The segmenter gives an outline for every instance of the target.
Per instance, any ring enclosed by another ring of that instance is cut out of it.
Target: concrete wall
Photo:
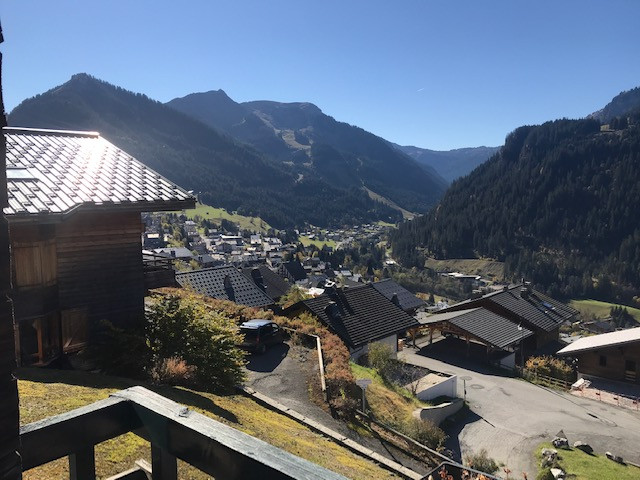
[[[415,417],[424,420],[428,420],[432,422],[436,425],[440,425],[446,418],[458,412],[463,406],[465,402],[461,399],[457,398],[451,402],[447,402],[440,405],[418,409],[413,413]]]
[[[444,396],[452,398],[456,398],[457,394],[457,376],[453,375],[447,378],[442,376],[443,380],[437,384],[431,385],[423,389],[418,388],[416,395],[421,401],[428,401],[436,398],[440,396]]]

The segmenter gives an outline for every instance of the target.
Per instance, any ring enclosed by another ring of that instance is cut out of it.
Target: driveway
[[[409,363],[458,376],[458,396],[463,397],[466,382],[466,396],[470,409],[468,416],[448,428],[446,432],[450,435],[449,448],[463,457],[467,454],[485,448],[490,456],[503,463],[519,478],[522,472],[526,472],[529,478],[535,478],[539,466],[533,457],[534,448],[541,442],[551,440],[560,429],[564,430],[571,444],[579,439],[590,444],[599,455],[609,451],[635,463],[640,463],[640,413],[541,387],[516,378],[511,378],[492,368],[479,363],[467,360],[454,339],[445,339],[418,350],[407,348],[398,357]]]
[[[380,454],[405,466],[419,473],[424,474],[430,470],[428,466],[398,450],[380,439],[369,436],[363,436],[352,430],[343,422],[333,417],[310,399],[308,381],[316,378],[314,372],[318,368],[316,351],[299,346],[284,343],[270,347],[264,355],[253,354],[248,357],[246,385],[263,394],[341,434],[375,451]]]

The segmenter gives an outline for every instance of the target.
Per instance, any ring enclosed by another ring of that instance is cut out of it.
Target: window
[[[607,357],[603,355],[600,355],[599,360],[599,365],[603,367],[606,367],[607,365]]]

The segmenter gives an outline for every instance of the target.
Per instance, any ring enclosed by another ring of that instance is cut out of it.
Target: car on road
[[[275,322],[264,319],[254,319],[240,324],[240,332],[243,336],[243,340],[239,347],[247,350],[261,354],[266,352],[267,348],[272,345],[282,343],[284,339],[283,331]]]

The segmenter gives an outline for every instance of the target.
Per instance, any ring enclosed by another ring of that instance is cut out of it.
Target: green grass
[[[217,208],[199,203],[197,203],[196,208],[182,211],[189,219],[193,220],[196,215],[219,224],[222,219],[228,220],[236,224],[242,229],[265,232],[272,228],[269,224],[258,217],[250,217],[228,212],[222,208]]]
[[[610,315],[610,308],[617,306],[626,308],[631,315],[640,323],[640,309],[618,304],[589,299],[581,300],[574,299],[570,301],[570,305],[584,315],[593,315],[598,318],[604,318]]]
[[[200,413],[296,455],[350,478],[368,479],[373,478],[397,478],[385,470],[292,420],[257,404],[249,398],[241,395],[230,395],[224,396],[175,387],[153,387],[143,385],[161,394]],[[84,372],[35,369],[19,369],[18,374],[21,423],[26,424],[107,398],[109,394],[141,382]],[[97,478],[103,478],[131,468],[139,458],[150,460],[150,445],[132,433],[124,435],[97,445],[95,451]],[[25,480],[69,478],[67,458],[62,458],[26,472],[22,475]],[[198,480],[211,478],[183,462],[179,462],[178,478]]]
[[[299,241],[306,247],[313,244],[320,249],[325,245],[334,249],[336,248],[336,242],[332,240],[324,240],[322,241],[314,239],[311,239],[307,236],[299,236]]]
[[[619,464],[608,459],[602,455],[589,455],[577,449],[563,450],[565,449],[557,449],[559,457],[559,465],[567,474],[567,478],[574,478],[578,480],[637,480],[640,476],[640,468],[629,466]],[[546,442],[540,445],[536,452],[537,458],[541,459],[541,450],[544,448],[554,448],[551,443]]]
[[[457,271],[466,274],[481,275],[482,277],[498,281],[504,279],[504,263],[498,261],[487,259],[459,259],[437,260],[432,258],[428,258],[425,263],[426,267],[439,271]]]
[[[392,223],[379,220],[380,221],[375,222],[377,225],[385,227],[390,227],[395,228],[395,223]]]

